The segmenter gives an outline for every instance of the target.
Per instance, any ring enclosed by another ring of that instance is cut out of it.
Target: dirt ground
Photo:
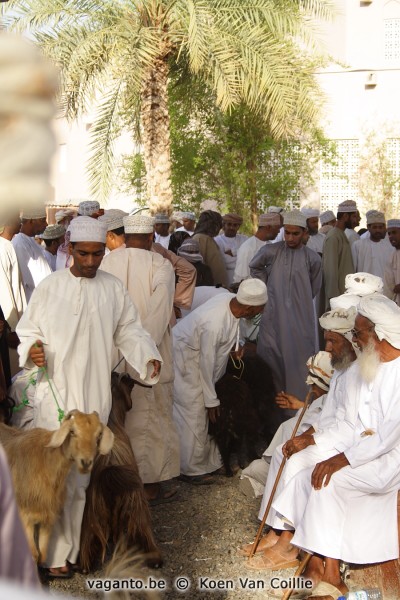
[[[286,579],[294,574],[294,569],[274,572],[259,572],[246,569],[246,560],[237,554],[237,548],[254,539],[258,526],[257,514],[260,501],[248,499],[239,489],[239,477],[227,478],[221,475],[213,485],[199,486],[178,482],[179,487],[176,501],[154,507],[152,511],[154,530],[164,556],[164,565],[161,569],[144,572],[142,576],[145,583],[149,583],[148,577],[160,580],[167,589],[159,594],[162,599],[198,600],[234,598],[238,600],[249,600],[253,598],[268,598],[272,578],[282,577]],[[102,575],[97,573],[87,576],[77,575],[71,580],[51,582],[50,590],[78,596],[95,598],[101,596],[88,590],[87,580]],[[277,579],[273,583],[277,586]]]

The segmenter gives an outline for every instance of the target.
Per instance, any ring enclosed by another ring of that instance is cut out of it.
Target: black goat
[[[274,401],[275,395],[275,390],[271,373],[268,366],[262,358],[255,354],[248,354],[243,357],[241,364],[236,360],[229,359],[225,375],[215,384],[217,396],[220,401],[220,416],[215,424],[209,423],[209,433],[215,439],[221,454],[227,477],[232,477],[231,456],[236,453],[239,466],[243,468],[252,460],[260,456],[272,438],[277,426],[277,409]]]

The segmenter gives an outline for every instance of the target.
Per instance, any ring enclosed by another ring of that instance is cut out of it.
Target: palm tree
[[[317,118],[319,93],[313,75],[314,64],[311,57],[313,19],[328,17],[331,9],[329,0],[10,0],[9,25],[32,34],[46,54],[61,66],[63,96],[68,117],[73,118],[101,98],[92,138],[92,155],[89,167],[93,193],[102,199],[108,194],[113,164],[113,141],[123,126],[139,133],[143,148],[150,209],[169,211],[172,204],[168,95],[170,68],[179,69],[183,76],[201,78],[214,93],[216,105],[225,111],[244,102],[267,123],[272,134],[277,137],[296,135]]]

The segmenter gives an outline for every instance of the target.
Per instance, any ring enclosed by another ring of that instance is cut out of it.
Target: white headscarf
[[[354,328],[356,313],[355,307],[351,307],[347,309],[341,308],[329,311],[323,314],[319,319],[321,327],[325,330],[334,332],[343,335],[348,341],[352,342],[352,329]]]
[[[358,309],[358,313],[371,321],[375,326],[375,331],[379,340],[386,340],[395,348],[400,350],[400,307],[393,301],[382,295],[371,295],[361,299]]]
[[[330,382],[334,371],[331,364],[331,354],[325,351],[321,351],[310,357],[307,362],[308,371],[308,375],[306,382],[308,385],[315,384],[325,391],[329,391]]]

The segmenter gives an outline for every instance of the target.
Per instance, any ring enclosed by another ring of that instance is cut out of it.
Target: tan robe
[[[347,274],[354,273],[354,268],[350,244],[348,239],[344,232],[336,226],[330,230],[326,236],[323,248],[322,262],[323,270],[323,285],[320,296],[320,313],[330,310],[330,299],[339,296],[345,292],[345,278]]]
[[[101,268],[119,278],[125,286],[140,315],[143,327],[148,331],[155,342],[162,357],[163,361],[159,383],[150,388],[135,386],[132,393],[133,408],[127,413],[125,426],[138,464],[140,475],[144,483],[153,483],[170,479],[179,475],[180,471],[179,460],[179,444],[177,431],[172,418],[173,392],[173,376],[172,345],[169,325],[173,303],[175,284],[174,272],[171,264],[157,253],[141,249],[126,248],[108,254],[102,261]],[[128,372],[133,378],[138,379],[138,374],[123,360],[117,370]]]

